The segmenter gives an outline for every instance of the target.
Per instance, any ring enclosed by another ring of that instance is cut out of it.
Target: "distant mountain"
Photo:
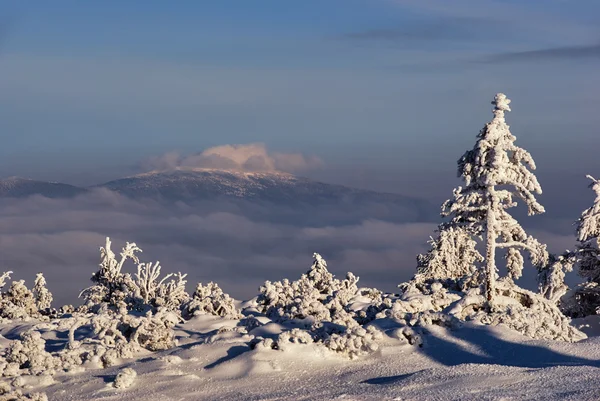
[[[11,177],[11,178],[0,180],[0,197],[7,198],[22,198],[34,195],[39,195],[50,198],[69,198],[79,195],[88,191],[87,189],[81,188],[66,184],[32,180],[18,177]]]
[[[292,206],[296,208],[332,208],[332,213],[343,213],[364,212],[367,208],[369,216],[383,218],[402,215],[401,220],[421,221],[434,210],[429,204],[421,199],[390,193],[382,193],[319,182],[285,173],[273,172],[240,172],[210,169],[180,169],[175,170],[151,172],[108,182],[99,186],[133,198],[149,198],[176,201],[193,201],[216,200],[265,202],[269,204]]]
[[[326,216],[328,221],[341,223],[369,218],[375,218],[396,221],[423,221],[431,219],[432,211],[437,210],[424,200],[391,193],[382,193],[319,182],[285,173],[273,172],[241,172],[210,169],[178,169],[174,170],[151,172],[115,180],[89,188],[81,188],[65,184],[44,182],[18,178],[0,179],[0,197],[21,198],[36,194],[52,198],[68,198],[88,192],[96,188],[103,188],[116,192],[133,199],[151,199],[164,202],[176,202],[180,201],[191,204],[200,202],[223,203],[222,210],[247,210],[277,221],[288,218],[314,220]],[[313,211],[321,212],[311,217]]]

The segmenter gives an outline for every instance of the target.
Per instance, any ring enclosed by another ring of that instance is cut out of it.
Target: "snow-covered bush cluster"
[[[447,281],[420,282],[416,280],[406,285],[402,294],[390,309],[383,312],[381,316],[393,319],[402,324],[412,327],[422,327],[434,324],[452,328],[459,326],[461,321],[472,321],[490,325],[497,325],[501,324],[530,337],[540,339],[557,340],[573,342],[586,338],[583,334],[570,325],[570,321],[553,302],[536,293],[520,288],[509,277],[497,281],[497,293],[493,309],[488,309],[485,295],[481,288],[472,288],[464,292],[445,285]]]
[[[8,383],[4,382],[0,382],[0,401],[48,401],[48,398],[46,394],[41,392],[24,393],[20,388],[14,388]],[[15,387],[19,387],[19,383],[14,383]]]
[[[47,289],[45,279],[42,273],[38,273],[35,280],[33,289],[29,290],[26,286],[24,280],[12,281],[7,290],[3,291],[12,272],[8,271],[0,275],[0,319],[20,319],[39,318],[50,313],[50,309],[53,298],[51,292]]]
[[[106,367],[116,365],[123,359],[130,358],[143,351],[158,351],[168,349],[177,345],[173,328],[184,319],[200,314],[210,314],[223,317],[240,318],[241,314],[235,307],[232,299],[213,283],[205,287],[200,284],[191,298],[185,289],[185,274],[168,274],[161,278],[161,268],[159,263],[140,263],[136,253],[142,251],[133,243],[127,243],[122,250],[118,259],[111,249],[111,241],[107,238],[105,247],[101,248],[100,270],[92,275],[95,285],[84,290],[81,294],[86,303],[77,309],[61,308],[62,314],[49,310],[53,295],[46,289],[44,277],[38,273],[32,292],[28,290],[22,281],[14,281],[7,291],[0,294],[1,317],[15,319],[37,319],[40,323],[33,326],[18,339],[13,341],[0,357],[0,376],[17,377],[24,375],[52,375],[59,371],[72,371],[91,366]],[[69,340],[63,348],[49,353],[46,349],[46,342],[42,336],[41,331],[61,332]],[[133,275],[123,272],[123,265],[129,259],[137,263],[137,273]],[[5,285],[10,276],[10,272],[0,275],[0,287]]]
[[[210,282],[204,287],[202,283],[198,283],[195,291],[192,296],[191,300],[185,305],[184,312],[184,317],[196,316],[202,314],[209,314],[222,317],[226,317],[236,319],[241,317],[241,313],[236,307],[232,298],[227,294],[215,283]]]
[[[136,253],[142,250],[134,243],[127,243],[122,250],[119,260],[111,249],[111,241],[107,237],[105,246],[100,249],[101,253],[100,269],[92,277],[92,281],[96,284],[80,292],[80,296],[84,298],[86,307],[91,311],[96,311],[106,308],[122,312],[128,310],[132,310],[145,312],[158,310],[159,308],[178,312],[184,302],[188,301],[189,297],[185,289],[186,275],[170,273],[161,278],[161,267],[159,262],[151,263],[141,263]],[[128,259],[137,264],[137,274],[123,273],[123,265]]]
[[[308,331],[299,335],[299,329],[283,332],[273,344],[273,348],[282,349],[289,343],[305,343],[312,340],[334,351],[353,357],[378,350],[377,341],[381,339],[381,333],[375,327],[369,326],[363,328],[360,324],[368,323],[368,316],[376,314],[372,311],[384,302],[380,291],[369,289],[364,290],[364,296],[357,286],[358,278],[349,272],[344,280],[337,279],[328,271],[326,261],[316,252],[313,263],[309,271],[301,275],[299,280],[291,282],[287,279],[274,283],[267,281],[260,289],[260,293],[257,299],[258,309],[273,321],[284,323],[292,321],[303,325]],[[370,297],[371,301],[366,309],[353,310],[353,301],[359,296]]]
[[[351,300],[358,292],[357,282],[359,278],[348,272],[346,279],[342,280],[335,279],[333,275],[327,270],[327,263],[319,254],[315,253],[313,263],[309,271],[301,276],[299,280],[291,282],[287,279],[277,282],[267,281],[260,289],[260,293],[257,300],[260,311],[273,320],[279,322],[283,322],[291,320],[302,320],[306,326],[311,326],[320,322],[326,321],[344,325],[353,325],[353,318],[348,309]]]

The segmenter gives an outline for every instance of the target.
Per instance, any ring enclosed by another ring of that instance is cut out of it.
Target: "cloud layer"
[[[397,284],[413,275],[415,255],[422,250],[435,225],[431,223],[391,223],[369,219],[339,226],[329,221],[327,212],[314,210],[322,224],[301,224],[301,215],[294,222],[280,223],[264,220],[260,213],[252,213],[250,208],[243,211],[221,203],[204,203],[197,205],[178,203],[168,207],[151,201],[137,202],[105,190],[99,190],[77,198],[66,200],[33,197],[23,200],[0,200],[0,270],[12,270],[16,279],[24,278],[30,285],[36,272],[44,272],[58,304],[77,303],[77,293],[90,284],[89,280],[99,263],[99,247],[103,245],[105,236],[111,236],[115,252],[127,241],[136,242],[144,251],[140,258],[145,261],[161,260],[164,272],[180,271],[188,274],[190,291],[196,282],[217,281],[236,298],[248,298],[256,294],[259,286],[266,280],[278,280],[286,277],[295,278],[308,269],[312,261],[312,252],[319,252],[327,259],[333,273],[342,276],[349,270],[360,276],[362,285],[379,287],[392,292]],[[130,264],[127,268],[131,273],[136,268]],[[291,213],[287,210],[278,213]]]
[[[205,150],[200,153],[184,156],[177,152],[170,152],[160,156],[149,159],[142,163],[142,167],[147,170],[166,170],[178,168],[210,168],[241,171],[257,171],[299,173],[319,168],[324,164],[317,156],[305,156],[299,153],[269,152],[264,144],[260,143],[250,144],[231,144],[212,147]]]

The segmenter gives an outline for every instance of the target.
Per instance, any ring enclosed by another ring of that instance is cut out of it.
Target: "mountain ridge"
[[[53,198],[70,198],[99,189],[106,189],[136,200],[150,199],[172,203],[180,201],[188,203],[207,201],[225,201],[236,204],[247,203],[259,203],[263,205],[281,205],[294,208],[298,211],[309,211],[314,208],[329,209],[335,214],[352,213],[358,210],[368,210],[367,215],[377,218],[385,218],[389,217],[393,220],[395,215],[410,216],[410,221],[422,221],[425,215],[431,215],[431,208],[428,202],[418,198],[392,193],[387,193],[361,189],[335,184],[329,184],[282,172],[251,172],[211,169],[173,169],[147,172],[117,179],[89,187],[77,187],[69,184],[55,183],[12,177],[0,181],[0,198],[22,198],[37,195]]]

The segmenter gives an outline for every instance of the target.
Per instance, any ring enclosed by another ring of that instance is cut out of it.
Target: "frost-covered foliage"
[[[501,324],[532,338],[558,340],[571,342],[583,339],[585,335],[570,325],[570,319],[564,316],[556,304],[539,294],[520,288],[509,277],[497,281],[497,294],[492,311],[487,306],[487,299],[481,288],[472,288],[465,292],[450,290],[439,282],[409,282],[404,287],[404,292],[391,308],[382,312],[380,317],[391,318],[404,325],[411,327],[421,327],[434,324],[452,328],[457,326],[460,321],[475,321],[483,324],[494,325]]]
[[[33,392],[29,394],[23,393],[22,389],[13,389],[11,385],[7,383],[0,382],[0,401],[48,401],[48,397],[45,393],[37,392]]]
[[[217,316],[226,317],[235,319],[241,317],[241,313],[236,307],[232,298],[227,294],[215,283],[209,282],[205,287],[202,283],[198,283],[195,291],[192,296],[191,300],[184,306],[184,316],[186,318],[203,314],[211,314]]]
[[[317,330],[304,330],[297,328],[280,333],[275,340],[271,339],[265,339],[260,343],[260,346],[277,350],[285,351],[289,349],[294,345],[298,345],[315,344],[323,347],[352,359],[375,352],[379,349],[379,343],[383,337],[383,333],[373,326],[362,327],[357,325],[352,327],[347,327],[331,324],[321,325]]]
[[[52,293],[47,289],[46,284],[46,280],[41,272],[36,275],[34,283],[33,292],[37,308],[40,310],[49,309],[51,306],[53,299]]]
[[[132,386],[137,376],[137,374],[135,370],[131,368],[125,368],[117,374],[113,383],[114,387],[118,389],[124,389],[128,388]]]
[[[345,280],[338,280],[328,271],[326,262],[319,254],[315,253],[313,263],[310,270],[301,276],[299,280],[291,282],[286,279],[280,282],[266,282],[260,289],[258,300],[259,309],[276,322],[301,321],[308,330],[295,329],[283,332],[275,341],[267,340],[267,346],[283,350],[290,344],[295,343],[307,344],[313,341],[334,351],[352,358],[374,351],[378,349],[377,341],[381,340],[382,334],[374,327],[366,329],[360,326],[374,319],[376,313],[392,303],[380,291],[373,289],[363,289],[360,293],[357,286],[358,278],[349,272]],[[352,301],[357,297],[368,298],[368,308],[354,310]]]
[[[173,328],[180,318],[173,312],[162,310],[153,315],[151,311],[144,316],[135,316],[131,314],[121,315],[108,311],[97,314],[78,315],[57,320],[42,327],[65,333],[69,341],[64,348],[51,352],[46,351],[45,341],[40,333],[35,327],[23,333],[20,340],[12,341],[0,359],[0,375],[7,377],[18,377],[22,375],[52,375],[60,371],[74,371],[84,369],[83,365],[92,364],[107,367],[118,364],[122,359],[131,358],[144,349],[151,351],[158,351],[174,347],[176,343]],[[76,340],[76,333],[84,334],[83,338]]]
[[[185,290],[186,275],[170,273],[160,279],[161,269],[159,262],[151,263],[140,263],[136,253],[142,250],[134,243],[127,243],[122,249],[119,260],[111,249],[111,240],[107,237],[105,247],[100,248],[101,254],[100,269],[92,275],[92,281],[96,284],[80,292],[80,297],[84,298],[89,309],[95,311],[107,306],[115,310],[155,311],[159,308],[165,308],[171,311],[178,311],[182,305],[188,300],[189,296]],[[128,259],[137,264],[137,272],[133,277],[131,274],[122,272],[123,265]]]
[[[358,290],[357,286],[358,278],[351,273],[347,274],[346,279],[342,280],[335,279],[333,275],[328,271],[326,262],[319,254],[314,253],[314,261],[310,270],[301,276],[299,280],[291,282],[286,279],[279,282],[272,282],[268,281],[261,287],[258,299],[259,309],[273,320],[282,322],[295,319],[304,320],[308,326],[323,321],[328,321],[347,326],[356,324],[348,310],[349,301],[356,295]]]
[[[496,294],[495,285],[498,275],[496,264],[496,251],[506,249],[505,258],[509,276],[514,279],[521,277],[524,261],[521,252],[524,250],[528,252],[534,265],[546,265],[548,257],[546,247],[527,234],[514,218],[506,210],[517,205],[515,197],[521,198],[527,206],[529,215],[543,213],[545,208],[536,201],[535,194],[541,194],[541,188],[535,176],[530,170],[535,170],[536,166],[530,154],[514,144],[515,138],[505,121],[505,112],[510,110],[510,101],[504,94],[498,93],[492,102],[494,117],[480,132],[474,148],[466,152],[458,162],[458,173],[465,183],[465,187],[455,188],[453,199],[445,201],[443,215],[450,217],[449,227],[462,227],[473,239],[482,240],[485,250],[485,262],[481,274],[487,301],[491,305]]]
[[[594,191],[596,195],[593,206],[585,210],[577,222],[577,241],[576,250],[574,254],[575,262],[575,266],[580,276],[587,280],[575,288],[565,297],[563,307],[566,313],[574,317],[582,317],[595,314],[600,314],[600,182],[592,177],[586,176],[593,181],[590,186]]]
[[[372,353],[379,349],[379,342],[383,337],[383,333],[373,326],[369,325],[365,327],[357,326],[347,328],[338,332],[318,332],[322,338],[321,340],[326,347],[334,351],[345,355],[351,359]]]
[[[4,293],[1,289],[6,286],[12,272],[8,271],[0,275],[0,318],[9,319],[19,319],[42,318],[41,312],[45,312],[51,306],[52,298],[52,294],[48,291],[44,277],[41,273],[37,275],[32,293],[26,286],[24,280],[13,281]]]
[[[558,305],[561,305],[561,298],[567,293],[569,289],[565,282],[565,274],[572,271],[575,260],[575,255],[572,253],[567,251],[562,256],[550,255],[548,265],[538,268],[538,292],[547,299]]]
[[[447,224],[441,224],[438,230],[438,235],[435,239],[431,238],[429,242],[431,246],[430,250],[425,254],[421,254],[417,256],[417,280],[425,280],[435,278],[441,280],[447,279],[456,280],[463,280],[465,286],[473,282],[476,286],[479,282],[478,277],[479,270],[477,264],[483,262],[483,258],[476,248],[477,243],[464,227],[457,227]]]
[[[53,374],[56,368],[59,367],[59,361],[45,350],[45,341],[38,331],[31,330],[21,334],[21,340],[13,341],[8,348],[4,357],[4,369],[2,369],[2,375],[8,377],[19,376],[24,373],[32,375],[47,374]]]

